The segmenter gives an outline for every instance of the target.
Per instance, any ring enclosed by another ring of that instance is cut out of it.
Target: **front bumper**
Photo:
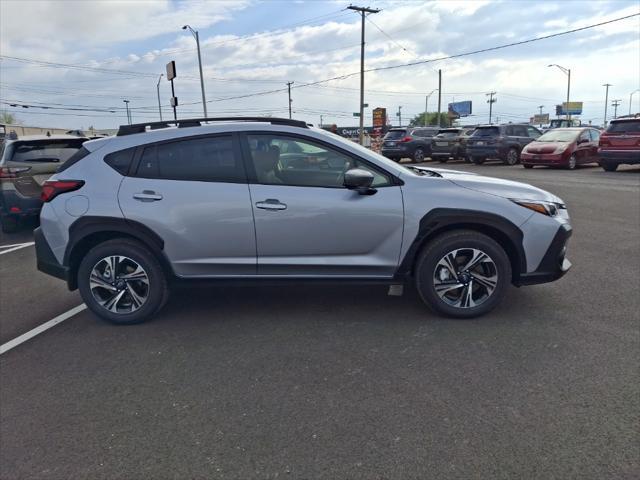
[[[601,148],[599,149],[600,163],[604,162],[609,163],[636,164],[640,163],[640,150],[622,150],[618,151],[614,150],[606,150]]]
[[[53,253],[43,233],[41,227],[39,227],[34,230],[34,235],[37,263],[37,269],[45,273],[68,282],[69,278],[69,268],[60,264]]]
[[[563,158],[563,154],[539,154],[521,153],[521,163],[525,164],[538,165],[559,165],[566,164],[567,160]]]
[[[568,272],[572,265],[570,261],[566,258],[567,246],[568,241],[572,234],[572,227],[568,224],[562,224],[559,228],[536,271],[529,273],[520,274],[518,279],[514,282],[516,286],[538,284],[552,282],[562,277]]]

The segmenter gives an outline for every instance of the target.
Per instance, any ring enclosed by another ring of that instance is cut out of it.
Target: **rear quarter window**
[[[136,148],[131,148],[114,152],[113,152],[105,156],[104,161],[108,165],[119,173],[124,176],[128,175],[134,154]]]

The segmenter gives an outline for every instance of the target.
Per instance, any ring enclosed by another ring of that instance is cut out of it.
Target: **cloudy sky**
[[[134,122],[158,120],[156,84],[168,61],[176,60],[178,77],[175,81],[179,117],[202,116],[202,110],[195,41],[190,33],[180,28],[186,23],[199,30],[209,115],[287,115],[287,81],[294,82],[292,92],[294,117],[316,124],[321,121],[346,126],[357,125],[359,75],[313,84],[307,84],[359,72],[360,19],[357,13],[345,9],[349,1],[220,0],[186,1],[169,0],[45,1],[0,0],[0,110],[13,112],[23,124],[56,127],[113,128],[126,121],[123,99],[129,99]],[[584,102],[583,120],[603,124],[605,83],[610,83],[609,100],[621,99],[619,114],[628,113],[630,94],[640,87],[640,16],[562,36],[478,54],[367,73],[365,101],[371,107],[386,107],[392,115],[401,107],[403,124],[425,109],[425,97],[438,86],[438,68],[443,72],[442,102],[472,100],[474,115],[465,123],[488,122],[487,92],[497,91],[493,114],[501,121],[525,121],[543,105],[543,112],[554,112],[554,106],[566,99],[567,76],[549,63],[572,69],[571,100]],[[372,1],[364,3],[382,11],[366,18],[366,69],[373,69],[445,57],[575,29],[640,12],[639,0],[547,1],[542,0],[486,1]],[[170,117],[170,85],[163,77],[159,86],[164,116]],[[632,111],[640,112],[640,91],[633,96]],[[437,109],[437,93],[429,98],[428,111]],[[8,105],[31,105],[27,109]],[[365,121],[371,123],[370,108]]]

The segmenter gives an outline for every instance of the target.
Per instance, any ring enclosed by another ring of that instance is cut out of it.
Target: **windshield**
[[[474,137],[483,136],[483,137],[490,136],[497,136],[501,133],[498,127],[479,127],[475,129],[475,131],[470,135]]]
[[[384,139],[386,140],[390,140],[403,138],[406,134],[406,130],[391,130],[385,135]]]
[[[11,144],[12,154],[8,160],[15,162],[40,162],[44,163],[48,162],[59,163],[63,163],[67,160],[82,147],[85,139],[60,140],[58,141],[53,140],[33,141],[17,141]]]
[[[547,132],[536,139],[535,141],[540,142],[572,142],[576,140],[580,132],[572,130],[571,131],[563,130],[553,130]]]

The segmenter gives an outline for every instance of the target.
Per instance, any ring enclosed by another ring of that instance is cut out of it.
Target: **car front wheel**
[[[437,313],[454,318],[472,318],[489,312],[501,301],[511,280],[511,267],[509,259],[502,247],[490,237],[475,231],[460,230],[448,232],[439,236],[426,245],[423,249],[416,264],[416,284],[418,292],[425,304]]]
[[[149,319],[159,311],[165,303],[169,294],[166,276],[157,259],[141,243],[128,239],[114,239],[102,243],[91,249],[83,259],[78,270],[78,285],[80,293],[85,303],[96,315],[112,323],[124,325],[140,323]]]
[[[618,166],[618,164],[612,163],[602,163],[601,165],[604,170],[610,172],[616,171]]]
[[[571,155],[567,163],[567,168],[571,170],[574,170],[576,167],[577,162],[576,157],[575,155]]]
[[[519,153],[517,149],[515,148],[510,148],[508,152],[507,153],[504,163],[508,165],[514,165],[518,163],[519,161]]]

